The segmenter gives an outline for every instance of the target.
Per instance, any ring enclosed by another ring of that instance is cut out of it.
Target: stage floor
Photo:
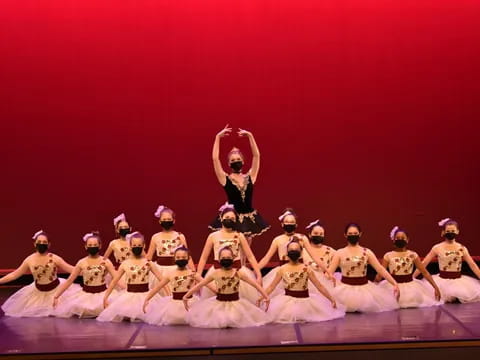
[[[169,350],[173,354],[195,355],[221,353],[232,353],[233,348],[242,353],[248,348],[258,353],[262,349],[273,348],[277,349],[311,345],[325,346],[334,349],[349,345],[384,344],[402,344],[455,342],[462,341],[480,340],[480,303],[472,304],[452,304],[420,309],[409,309],[373,314],[347,314],[346,318],[320,323],[290,324],[284,325],[274,324],[256,328],[238,329],[202,329],[185,326],[160,327],[139,323],[100,323],[92,320],[45,318],[13,318],[2,316],[0,320],[0,354],[5,355],[36,354],[45,353],[124,352],[136,351],[139,356],[141,352],[156,351],[160,354]],[[1,289],[0,299],[2,303],[8,295],[17,289]]]

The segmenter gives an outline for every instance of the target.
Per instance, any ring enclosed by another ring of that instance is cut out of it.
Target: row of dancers
[[[119,237],[110,243],[103,257],[99,254],[103,245],[98,233],[89,233],[84,236],[86,256],[73,266],[64,261],[61,257],[48,251],[50,244],[47,233],[40,231],[33,235],[36,252],[27,257],[16,270],[0,279],[0,285],[9,282],[28,272],[33,274],[34,282],[16,292],[1,305],[6,316],[25,317],[51,316],[66,317],[96,317],[98,321],[121,321],[125,319],[159,325],[188,324],[192,326],[213,328],[258,326],[271,322],[282,323],[324,321],[344,317],[346,312],[379,312],[411,307],[433,306],[452,301],[469,302],[480,301],[480,280],[461,274],[462,262],[466,262],[474,274],[480,278],[480,270],[464,245],[456,241],[459,234],[459,225],[455,220],[445,219],[439,222],[444,240],[433,247],[422,262],[417,253],[408,249],[409,237],[405,230],[395,227],[390,234],[394,249],[386,254],[380,263],[372,251],[360,245],[362,230],[358,224],[348,224],[343,232],[348,245],[336,251],[325,244],[325,227],[317,220],[307,226],[305,235],[297,232],[297,217],[293,210],[287,210],[279,218],[284,233],[274,238],[265,256],[258,263],[246,237],[238,228],[240,217],[233,205],[221,206],[219,214],[220,228],[208,236],[196,268],[193,262],[185,236],[174,229],[175,212],[161,205],[155,213],[163,230],[153,236],[148,250],[143,235],[137,231],[133,232],[124,214],[114,218],[114,225]],[[276,252],[281,263],[262,278],[261,269],[267,266]],[[440,273],[431,276],[425,268],[434,258],[438,258]],[[367,268],[369,264],[377,271],[376,282],[367,280]],[[215,261],[202,278],[207,261],[212,253]],[[58,270],[71,274],[66,280],[57,278]],[[80,274],[83,279],[82,287],[73,282]],[[242,254],[248,259],[251,269],[242,260]],[[114,254],[114,263],[107,259]],[[415,279],[422,272],[423,280]],[[156,262],[151,261],[156,253]]]

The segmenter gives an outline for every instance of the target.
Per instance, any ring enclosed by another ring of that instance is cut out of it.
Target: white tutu
[[[476,302],[480,301],[480,281],[476,279],[469,276],[463,275],[459,278],[455,279],[445,279],[440,277],[438,274],[432,276],[435,282],[439,288],[442,296],[442,300],[446,302],[451,302],[457,299],[463,303]],[[423,281],[426,282],[425,278]]]
[[[273,298],[272,298],[268,312],[270,321],[280,323],[309,322],[320,322],[340,318],[345,316],[345,308],[342,304],[337,304],[337,309],[333,308],[331,302],[322,295],[315,294],[311,294],[306,298],[300,298],[284,295],[279,295]]]
[[[83,291],[84,290],[80,288],[69,296],[63,295],[58,299],[58,304],[53,315],[57,317],[61,317],[66,318],[74,316],[78,316],[80,318],[92,318],[96,317],[104,310],[103,303],[104,296],[106,291],[98,293],[91,293]],[[109,298],[109,301],[114,301],[118,293],[114,289]]]
[[[153,325],[187,325],[187,313],[182,300],[176,300],[171,297],[160,297],[150,303],[147,309],[147,313],[145,314],[144,321]],[[189,301],[189,306],[191,306],[200,299],[194,295]]]
[[[332,294],[334,288],[334,284],[331,280],[327,279],[323,272],[321,271],[314,270],[314,274],[316,277],[329,293]],[[315,294],[321,294],[311,281],[308,282],[308,287],[310,294],[314,293]],[[341,278],[341,273],[340,273],[335,272],[333,275],[336,281],[336,284],[338,284]]]
[[[267,289],[274,280],[278,271],[280,268],[280,266],[279,266],[272,268],[263,278],[263,285],[264,289]],[[276,288],[274,289],[270,295],[270,299],[271,298],[282,295],[285,293],[283,281],[281,280],[278,284]]]
[[[340,303],[346,306],[346,312],[378,312],[394,310],[400,308],[394,296],[393,292],[380,287],[369,281],[368,283],[363,285],[350,285],[339,282],[332,292],[332,296],[336,299],[337,303]]]
[[[211,328],[241,328],[259,326],[266,324],[268,320],[266,313],[261,309],[257,307],[250,302],[244,299],[240,299],[236,301],[220,301],[213,297],[207,299],[198,301],[194,303],[187,316],[187,321],[192,327]]]
[[[148,292],[133,292],[123,291],[114,299],[108,298],[109,304],[98,316],[96,320],[103,322],[119,322],[128,317],[131,321],[138,320],[144,320],[143,305]],[[152,301],[159,296],[155,295]]]
[[[241,280],[239,287],[239,295],[241,299],[245,299],[249,301],[253,304],[256,304],[256,302],[259,298],[261,296],[256,289],[247,283]],[[206,287],[201,288],[201,294],[200,299],[207,299],[216,296],[216,294]],[[256,278],[252,270],[244,266],[238,271],[256,281]],[[208,271],[205,277],[211,274],[215,270],[212,265]]]
[[[177,265],[171,265],[167,266],[163,265],[159,265],[158,263],[152,262],[152,263],[157,269],[160,273],[162,279],[168,273],[177,269]],[[158,285],[159,281],[155,275],[151,271],[149,274],[149,289],[153,289],[154,287]],[[171,291],[169,283],[157,294],[163,297],[165,296],[169,296],[171,295]]]
[[[398,301],[400,308],[407,308],[426,307],[438,305],[443,303],[435,300],[435,296],[433,287],[428,283],[426,284],[421,281],[417,279],[413,279],[412,281],[404,283],[398,283],[399,288],[400,292],[400,297]],[[379,283],[379,287],[391,293],[393,292],[393,286],[385,280],[384,280]]]
[[[48,291],[41,291],[36,288],[35,283],[32,283],[22,288],[9,297],[1,307],[6,316],[17,317],[40,317],[53,316],[54,314],[53,302],[55,293],[58,288],[58,285],[55,289]],[[68,296],[82,288],[77,284],[73,284],[65,291],[64,296]],[[60,284],[66,281],[64,278],[59,278]]]

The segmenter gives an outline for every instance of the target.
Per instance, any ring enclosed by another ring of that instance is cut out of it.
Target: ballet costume
[[[333,282],[326,277],[323,271],[315,262],[307,251],[303,249],[302,255],[305,264],[309,266],[315,273],[315,275],[322,285],[330,292],[333,290],[334,286]],[[330,247],[325,245],[321,245],[321,249],[323,250],[323,255],[319,256],[320,259],[325,268],[328,269],[331,263],[336,252],[336,250]],[[309,291],[315,293],[319,293],[318,289],[314,286],[312,282],[308,282],[308,287]],[[340,279],[339,272],[332,275],[339,280]]]
[[[245,174],[244,177],[244,185],[242,186],[232,179],[227,174],[224,189],[228,199],[228,203],[233,205],[238,215],[237,230],[246,236],[251,238],[262,234],[268,230],[270,226],[257,211],[253,207],[252,203],[253,197],[253,191],[254,185],[249,174]],[[222,226],[220,216],[218,216],[210,223],[209,228],[214,231],[220,230]]]
[[[54,316],[53,302],[57,287],[66,280],[57,278],[57,267],[54,261],[53,253],[46,254],[47,260],[46,264],[42,264],[30,265],[30,270],[35,281],[31,284],[26,286],[19,290],[7,299],[1,308],[4,312],[6,316],[17,317],[39,317]],[[65,291],[65,296],[69,296],[80,289],[78,284],[73,284],[70,288]]]
[[[282,274],[282,279],[285,291],[283,295],[278,295],[272,298],[268,312],[270,321],[278,323],[311,322],[320,322],[340,318],[345,316],[345,308],[340,304],[337,305],[338,308],[333,308],[331,302],[322,295],[315,293],[310,293],[308,289],[309,276],[308,272],[309,270],[307,265],[301,265],[297,271],[287,271],[286,267],[290,265],[283,265],[279,270]]]
[[[118,239],[113,242],[112,246],[113,254],[115,259],[115,263],[114,264],[117,271],[119,267],[125,260],[126,260],[130,258],[131,254],[131,251],[129,245],[123,245],[119,243]]]
[[[456,242],[457,248],[454,250],[442,250],[437,253],[440,273],[432,276],[439,287],[442,297],[445,302],[451,302],[457,299],[462,303],[476,302],[480,301],[480,280],[461,274],[461,268],[464,254],[468,253],[467,249],[462,245]]]
[[[92,318],[96,317],[104,310],[103,303],[104,296],[107,289],[105,278],[108,273],[106,265],[106,259],[97,265],[89,265],[85,263],[81,269],[81,274],[83,278],[83,287],[69,296],[62,295],[59,299],[59,303],[55,311],[54,315],[58,317],[62,317],[66,318],[74,316],[81,318]],[[114,289],[109,299],[114,300],[117,294]]]
[[[127,290],[119,293],[111,302],[109,298],[110,304],[98,315],[97,320],[104,322],[119,322],[126,318],[130,319],[130,321],[140,320],[144,320],[143,304],[149,290],[148,281],[152,265],[152,263],[145,259],[140,265],[134,264],[130,261],[125,261],[122,265],[125,270],[125,275],[127,286]]]
[[[232,233],[234,237],[230,239],[214,239],[213,249],[214,255],[214,260],[213,265],[207,272],[206,276],[210,275],[217,269],[221,268],[218,258],[220,250],[225,247],[231,247],[234,257],[234,262],[232,267],[240,271],[254,280],[256,279],[253,271],[246,267],[241,265],[240,254],[241,249],[239,235],[238,233]],[[256,289],[241,281],[239,288],[240,297],[255,304],[260,295]],[[201,289],[201,298],[203,299],[211,297],[216,295],[209,289],[205,287]]]
[[[262,310],[240,296],[239,291],[241,285],[241,281],[237,273],[237,269],[233,269],[232,275],[219,275],[214,278],[217,289],[217,296],[195,302],[189,311],[187,317],[187,321],[192,327],[211,328],[239,328],[259,326],[266,324],[268,322],[266,313]],[[244,285],[250,286],[248,283]]]
[[[289,263],[289,259],[287,255],[287,244],[289,243],[291,236],[283,234],[276,237],[272,242],[277,242],[277,253],[280,260],[280,265],[273,268],[263,277],[263,284],[266,289],[274,280],[278,271],[282,265]],[[280,282],[270,295],[272,297],[284,294],[284,286],[283,282]],[[293,236],[304,239],[304,235],[295,233]],[[300,263],[303,263],[303,255],[299,260]],[[306,254],[305,250],[302,254]]]
[[[392,251],[387,253],[384,258],[388,263],[388,268],[389,272],[398,284],[400,292],[400,297],[398,301],[400,308],[408,308],[425,307],[439,305],[443,302],[436,301],[433,287],[428,283],[413,278],[414,264],[415,259],[418,258],[418,254],[413,251],[408,250],[405,252],[400,252]],[[384,280],[377,285],[391,293],[393,290],[393,286],[385,280]]]
[[[333,289],[332,294],[337,301],[337,303],[341,303],[347,307],[346,312],[378,312],[394,310],[400,308],[392,292],[376,285],[367,279],[367,267],[368,261],[367,248],[363,248],[361,256],[351,256],[349,255],[340,257],[340,266],[342,274],[341,280]]]
[[[166,275],[169,272],[177,269],[174,259],[174,252],[176,248],[182,245],[180,238],[180,233],[174,231],[175,238],[171,239],[155,239],[154,241],[156,252],[157,257],[155,266],[156,266],[160,273],[162,277]],[[157,278],[151,272],[149,280],[149,286],[152,290],[158,283]],[[169,292],[165,290],[167,289],[162,289],[159,293],[160,296],[164,296]],[[168,284],[167,287],[171,287]]]
[[[186,275],[172,275],[169,285],[172,290],[172,295],[167,297],[160,297],[154,302],[149,304],[145,318],[146,322],[153,325],[183,325],[187,324],[187,312],[184,305],[183,300],[184,295],[195,285],[195,273],[189,270]],[[198,300],[198,296],[192,296],[189,300],[189,306],[191,306]]]

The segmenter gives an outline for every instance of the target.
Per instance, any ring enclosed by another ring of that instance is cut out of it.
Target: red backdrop
[[[479,2],[475,0],[393,1],[386,0],[164,1],[64,0],[32,1],[2,0],[0,15],[0,102],[2,170],[0,215],[4,248],[0,255],[0,268],[14,267],[32,250],[31,234],[41,228],[49,232],[54,251],[73,262],[83,255],[81,235],[98,228],[106,241],[113,237],[112,217],[124,211],[133,226],[149,236],[160,228],[152,214],[158,204],[165,204],[177,211],[177,228],[185,233],[197,261],[207,233],[207,225],[226,198],[214,175],[211,162],[211,148],[214,136],[226,123],[251,130],[256,136],[263,157],[256,189],[255,205],[273,225],[272,230],[255,241],[254,252],[261,257],[273,237],[281,231],[276,219],[286,205],[297,209],[302,227],[318,217],[326,223],[328,243],[337,248],[343,245],[342,233],[345,222],[357,221],[365,227],[363,243],[381,255],[390,248],[387,232],[397,223],[410,231],[413,248],[424,254],[439,238],[438,219],[448,216],[461,221],[463,241],[473,253],[480,254],[477,229],[479,214],[479,149],[480,51]],[[227,139],[222,147],[223,154],[236,144],[249,156],[247,139]]]

